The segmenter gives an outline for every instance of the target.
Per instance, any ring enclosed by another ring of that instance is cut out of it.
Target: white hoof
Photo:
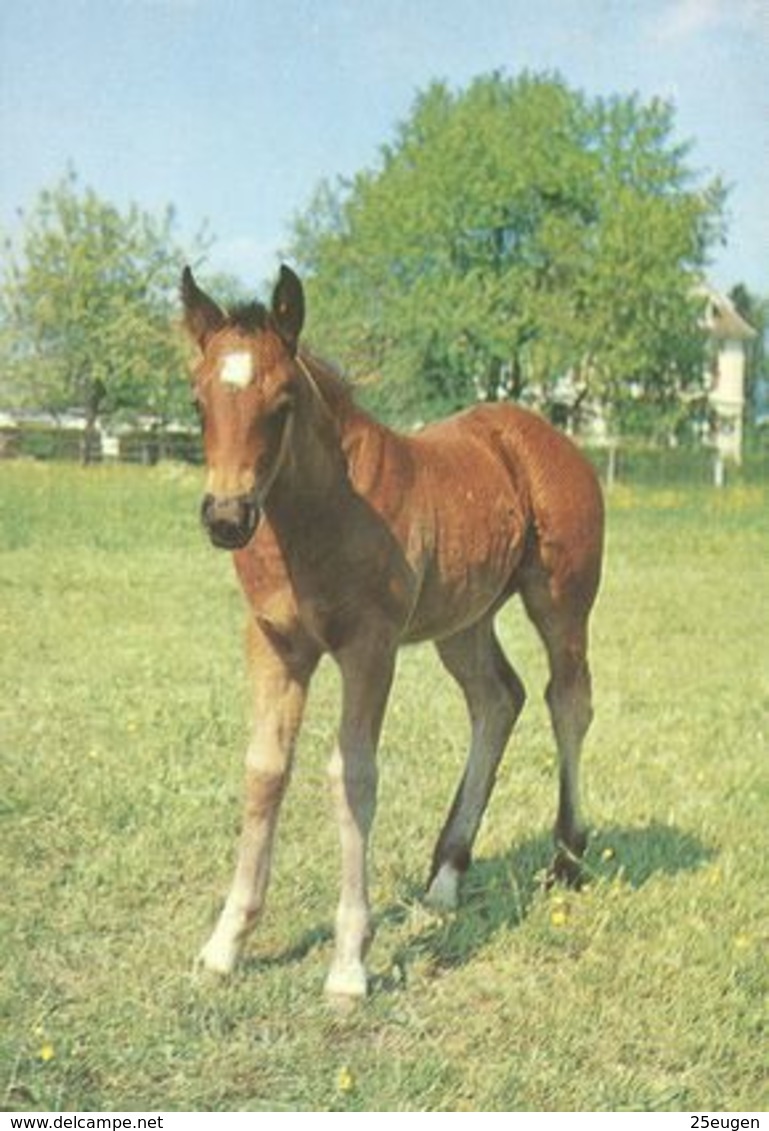
[[[328,996],[338,998],[354,998],[361,999],[365,997],[368,989],[368,981],[365,969],[361,962],[344,966],[336,965],[332,966],[325,983],[325,991]]]
[[[448,912],[456,910],[458,905],[459,885],[460,874],[450,863],[443,863],[425,895],[425,903],[430,909],[440,912]]]
[[[234,970],[238,955],[237,949],[230,944],[222,944],[213,937],[201,951],[198,957],[197,964],[198,968],[220,976],[229,976]]]

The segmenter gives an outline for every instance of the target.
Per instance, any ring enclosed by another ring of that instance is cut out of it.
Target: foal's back
[[[353,443],[349,460],[352,479],[388,523],[420,581],[419,599],[410,619],[407,638],[413,640],[454,632],[503,602],[528,580],[544,582],[555,596],[568,594],[590,607],[599,582],[603,534],[602,495],[593,468],[575,445],[540,416],[514,405],[478,405],[409,436],[396,435],[367,420],[375,432]]]

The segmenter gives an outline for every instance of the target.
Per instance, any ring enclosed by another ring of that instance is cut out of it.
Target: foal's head
[[[202,519],[215,546],[229,550],[241,548],[250,540],[259,519],[260,509],[284,461],[292,428],[292,415],[301,377],[294,359],[304,317],[304,300],[301,282],[289,268],[282,266],[269,310],[257,302],[226,312],[198,287],[189,268],[182,275],[182,292],[185,326],[201,351],[193,373],[195,399],[201,416],[207,472],[206,493],[202,507]]]

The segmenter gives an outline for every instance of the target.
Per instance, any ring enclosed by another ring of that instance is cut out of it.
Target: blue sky
[[[13,231],[18,208],[30,207],[41,188],[56,181],[70,164],[101,195],[122,205],[133,201],[153,211],[173,202],[184,230],[192,233],[206,218],[217,237],[211,264],[259,285],[274,272],[293,215],[307,206],[316,182],[371,166],[398,121],[407,117],[416,91],[438,77],[459,88],[479,73],[557,70],[569,84],[593,95],[637,91],[646,99],[659,94],[674,101],[679,137],[696,143],[689,162],[707,174],[721,174],[731,185],[729,243],[717,255],[710,276],[722,288],[741,280],[760,294],[769,294],[769,0],[247,0],[29,0],[0,4],[0,226]]]

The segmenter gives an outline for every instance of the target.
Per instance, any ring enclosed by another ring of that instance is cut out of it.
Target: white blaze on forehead
[[[253,363],[251,354],[247,351],[235,351],[224,355],[219,372],[220,381],[239,388],[244,388],[251,382],[253,375]]]

